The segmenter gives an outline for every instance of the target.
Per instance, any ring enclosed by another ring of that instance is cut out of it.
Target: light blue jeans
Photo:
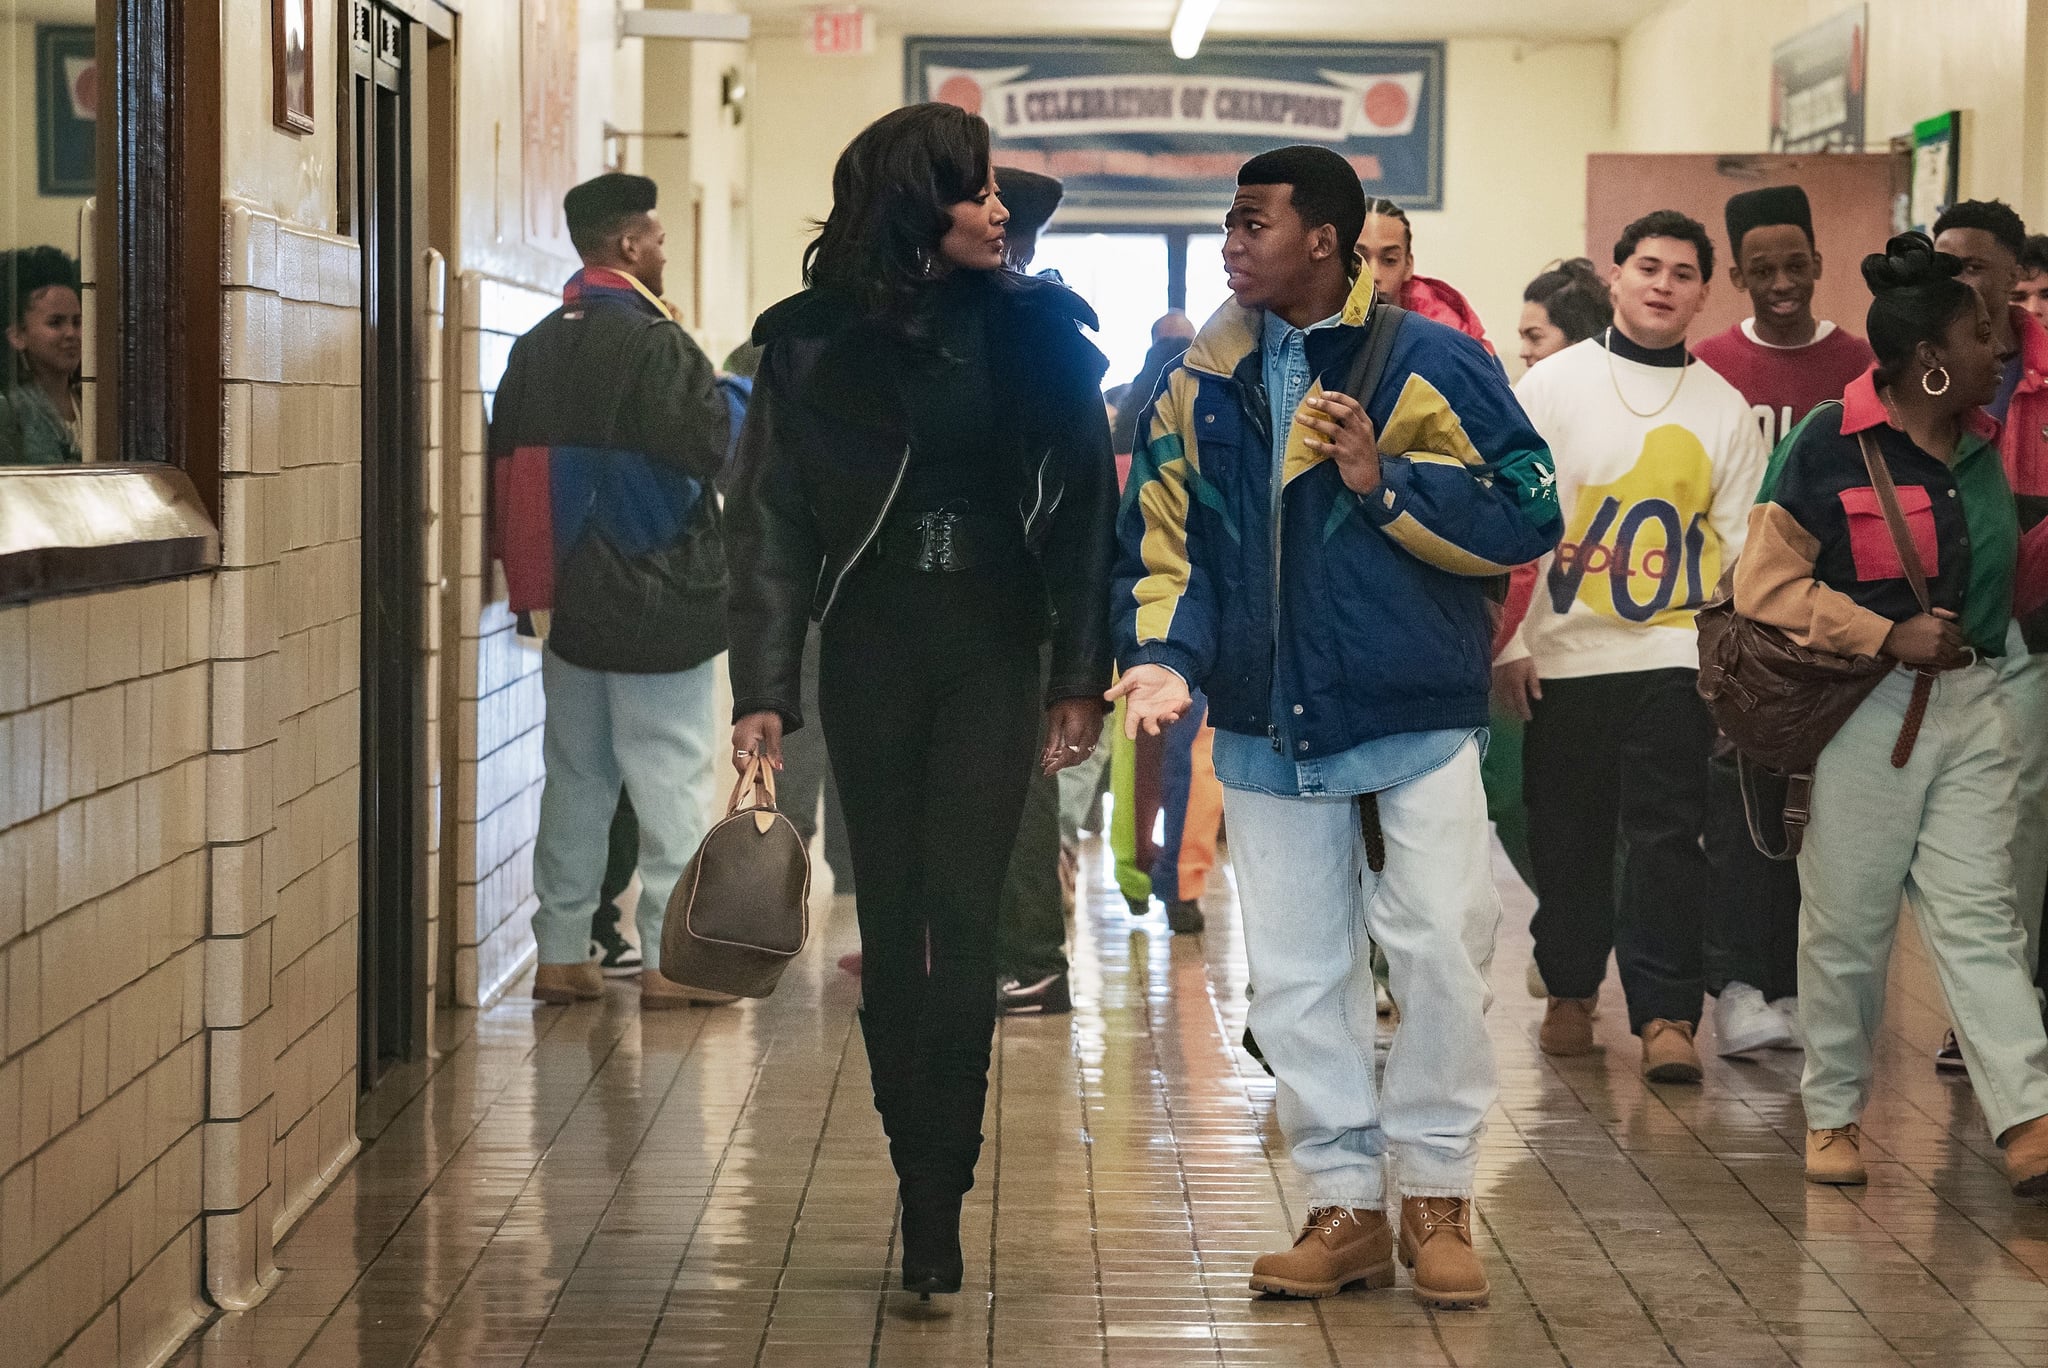
[[[2030,973],[2038,966],[2045,894],[2048,894],[2048,655],[2029,654],[2017,624],[2009,632],[2006,655],[1996,663],[2013,727],[2017,798],[2015,839],[2013,851],[2017,912],[2026,934],[2027,963]]]
[[[1913,753],[1903,770],[1890,760],[1913,689],[1913,674],[1900,670],[1887,677],[1826,746],[1816,768],[1812,819],[1798,863],[1802,893],[1798,975],[1800,1024],[1806,1048],[1802,1093],[1808,1128],[1838,1128],[1859,1120],[1871,1092],[1874,1041],[1882,1019],[1888,966],[1904,899],[1911,900],[1959,1039],[1971,1082],[1993,1136],[2048,1110],[2048,1044],[2025,959],[2025,937],[2015,903],[2011,854],[2015,820],[2015,736],[1998,670],[1990,663],[1938,676]]]
[[[666,908],[676,881],[708,830],[715,720],[713,711],[714,663],[667,675],[596,672],[569,664],[548,651],[543,660],[545,778],[534,857],[534,886],[539,905],[532,922],[542,964],[582,963],[587,957],[591,925],[607,861],[609,829],[622,783],[630,795],[639,821],[641,892],[635,918],[647,966],[657,965]]]
[[[1395,1188],[1404,1196],[1469,1196],[1474,1190],[1480,1136],[1497,1088],[1492,1048],[1483,1021],[1491,997],[1486,976],[1502,911],[1494,883],[1478,741],[1474,738],[1441,768],[1377,795],[1387,863],[1381,874],[1370,872],[1361,840],[1358,800],[1351,797],[1283,797],[1226,787],[1224,801],[1253,989],[1248,1024],[1277,1080],[1277,1117],[1295,1164],[1308,1179],[1308,1205],[1384,1209],[1390,1154]],[[1390,992],[1401,1010],[1381,1085],[1375,1079],[1376,1016],[1370,945],[1382,947],[1388,963]]]

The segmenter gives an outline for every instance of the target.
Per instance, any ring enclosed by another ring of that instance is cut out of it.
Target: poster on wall
[[[528,242],[567,255],[572,251],[562,210],[563,198],[576,181],[576,125],[577,65],[580,42],[577,0],[524,0],[522,39],[522,149],[524,233]]]
[[[999,162],[1061,178],[1067,210],[1153,211],[1181,219],[1196,211],[1220,214],[1232,196],[1237,167],[1258,151],[1293,143],[1325,144],[1348,158],[1368,192],[1422,211],[1443,207],[1444,44],[1209,42],[1192,61],[1177,60],[1166,43],[1143,40],[913,37],[906,40],[906,98],[951,102],[987,118]]]
[[[1928,233],[1944,211],[1956,202],[1959,190],[1959,156],[1960,113],[1952,111],[1917,122],[1914,126],[1909,216],[1911,229]]]
[[[1858,5],[1773,47],[1772,57],[1770,151],[1778,153],[1860,152],[1864,149],[1867,5]]]
[[[312,133],[315,128],[313,109],[312,0],[272,0],[273,121],[277,127],[296,133]]]
[[[36,27],[37,143],[38,194],[45,197],[94,195],[97,92],[95,31],[91,26],[41,25]]]

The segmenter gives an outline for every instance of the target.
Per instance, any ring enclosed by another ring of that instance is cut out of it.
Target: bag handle
[[[760,754],[752,754],[738,779],[728,801],[727,818],[749,811],[754,813],[755,826],[763,835],[769,830],[778,811],[774,770]]]
[[[1902,513],[1895,485],[1887,465],[1866,433],[1859,432],[1858,440],[1872,488],[1876,493],[1897,553],[1923,613],[1932,614],[1932,605],[1924,570]]]

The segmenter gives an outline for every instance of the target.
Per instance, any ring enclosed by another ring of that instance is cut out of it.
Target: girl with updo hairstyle
[[[1800,869],[1799,1019],[1805,1045],[1806,1178],[1819,1184],[1863,1183],[1860,1119],[1869,1097],[1890,952],[1903,898],[1912,902],[1959,1036],[1970,1079],[2017,1196],[2048,1197],[2048,1039],[2025,959],[2010,856],[2015,818],[2014,726],[1992,660],[2004,654],[2015,610],[2043,599],[2048,540],[2030,533],[2024,543],[1990,419],[1979,410],[1994,394],[2001,372],[1984,303],[1957,278],[1962,263],[1910,232],[1862,262],[1873,298],[1866,327],[1878,364],[1797,426],[1776,454],[1733,577],[1736,611],[1821,651],[1888,659],[1896,665],[1828,743],[1817,763]],[[1890,475],[1933,610],[1922,610],[1865,463],[1865,444]]]
[[[1553,354],[1603,331],[1612,322],[1612,304],[1608,287],[1591,261],[1582,257],[1558,261],[1534,278],[1524,290],[1524,305],[1518,327],[1521,361],[1525,368]]]

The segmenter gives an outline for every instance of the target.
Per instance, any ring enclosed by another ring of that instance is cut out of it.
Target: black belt
[[[874,545],[877,558],[886,563],[927,573],[950,573],[1018,560],[1026,550],[1022,528],[1016,518],[977,512],[934,511],[917,514],[895,514],[883,527]]]

